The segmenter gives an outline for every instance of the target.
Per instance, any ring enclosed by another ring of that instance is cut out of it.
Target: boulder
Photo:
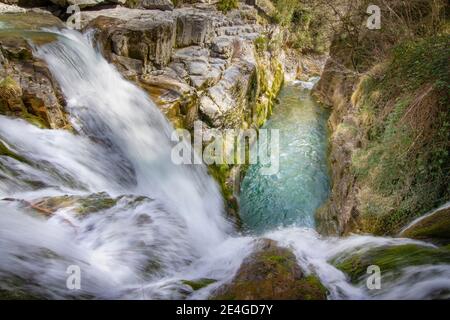
[[[118,199],[111,198],[105,193],[97,193],[86,196],[78,196],[68,195],[42,198],[35,200],[29,203],[29,207],[38,212],[48,216],[63,208],[72,208],[72,211],[81,217],[93,213],[108,209],[116,205]]]
[[[200,45],[208,41],[212,38],[213,32],[213,24],[211,20],[206,13],[198,12],[194,12],[192,13],[183,11],[179,11],[176,21],[177,28],[176,37],[176,43],[177,47],[184,47],[194,45]]]
[[[318,278],[313,275],[307,275],[302,271],[297,262],[295,255],[288,249],[279,247],[275,241],[264,239],[258,244],[257,251],[245,259],[231,283],[219,289],[211,299],[226,300],[325,300],[327,297],[327,291],[320,282]]]
[[[113,2],[114,1],[100,0],[50,0],[52,3],[62,7],[67,7],[72,5],[76,5],[80,7],[81,9],[85,8],[92,7],[109,2]]]
[[[41,127],[48,128],[66,128],[70,127],[64,108],[65,102],[60,89],[45,63],[41,60],[34,57],[28,39],[36,44],[41,45],[56,39],[54,35],[46,32],[34,33],[27,30],[35,30],[45,27],[62,27],[62,22],[57,18],[49,14],[41,12],[28,12],[26,13],[11,13],[0,16],[0,22],[6,26],[0,33],[0,114],[19,117]]]
[[[400,232],[399,236],[422,240],[425,240],[440,244],[450,244],[450,203],[447,204],[416,220]]]
[[[348,276],[353,283],[359,283],[365,281],[366,278],[370,276],[367,272],[369,266],[374,265],[378,266],[382,272],[384,281],[386,282],[393,279],[401,274],[402,269],[415,266],[428,265],[446,264],[450,263],[450,248],[446,247],[438,248],[413,244],[403,244],[405,245],[385,246],[367,249],[363,248],[357,251],[349,253],[345,253],[331,259],[331,263],[348,275]]]

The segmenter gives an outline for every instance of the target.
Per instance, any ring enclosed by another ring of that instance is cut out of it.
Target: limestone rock
[[[447,204],[416,220],[400,232],[399,236],[402,237],[415,238],[413,239],[426,240],[431,241],[440,244],[450,244],[450,203]]]
[[[248,102],[247,97],[247,92],[252,75],[256,72],[256,66],[249,62],[242,61],[233,64],[225,70],[219,82],[207,90],[204,95],[207,97],[200,99],[200,110],[205,117],[208,123],[215,127],[225,126],[223,127],[235,128],[239,127],[244,120],[246,107]]]

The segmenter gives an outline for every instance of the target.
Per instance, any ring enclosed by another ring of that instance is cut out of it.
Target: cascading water
[[[147,299],[180,298],[198,299],[207,297],[222,284],[231,280],[245,257],[251,253],[257,240],[262,237],[276,240],[281,245],[292,249],[305,272],[317,274],[330,293],[330,299],[367,298],[427,298],[437,290],[448,289],[449,265],[406,268],[400,277],[375,294],[365,289],[364,284],[351,285],[346,275],[330,264],[331,259],[353,252],[408,243],[427,244],[410,240],[362,236],[344,238],[322,238],[313,229],[290,226],[271,231],[259,236],[237,236],[225,218],[220,193],[203,166],[177,166],[171,162],[171,127],[144,92],[127,81],[94,50],[87,38],[74,31],[54,32],[59,40],[34,49],[35,53],[46,61],[61,87],[67,101],[72,123],[78,134],[60,130],[39,129],[24,121],[0,116],[0,140],[22,159],[0,156],[0,199],[0,234],[0,290],[23,290],[39,297],[56,298],[126,298]],[[114,199],[109,205],[89,215],[82,216],[70,205],[56,211],[49,218],[38,215],[16,198],[31,204],[35,199],[65,195],[85,197],[101,192]],[[77,265],[81,271],[81,290],[72,291],[66,287],[67,267]],[[215,283],[195,292],[181,280],[214,279]]]

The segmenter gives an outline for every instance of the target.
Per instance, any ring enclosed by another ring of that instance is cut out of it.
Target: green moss
[[[230,284],[221,289],[213,299],[224,300],[246,300],[289,299],[312,300],[321,300],[327,298],[327,291],[316,276],[312,275],[306,276],[299,267],[295,256],[292,252],[285,248],[277,247],[276,243],[266,240],[261,251],[255,253],[246,259],[239,269],[235,278]]]
[[[440,210],[425,218],[416,223],[405,231],[401,236],[417,239],[426,240],[431,240],[440,243],[450,243],[450,208]]]
[[[12,78],[12,77],[8,76],[1,81],[0,82],[0,113],[10,116],[16,116],[23,119],[36,126],[42,128],[49,128],[48,122],[40,117],[32,114],[28,111],[22,100],[22,90],[19,84]]]
[[[182,280],[181,282],[189,286],[195,291],[199,290],[211,284],[216,282],[218,280],[206,278],[201,278],[203,279],[195,280]]]
[[[401,269],[406,267],[413,266],[433,264],[433,265],[442,263],[446,264],[450,263],[450,247],[444,247],[440,248],[424,247],[411,244],[409,245],[403,245],[388,247],[375,248],[362,253],[358,253],[342,258],[335,258],[332,262],[336,267],[345,273],[350,277],[351,281],[355,283],[361,280],[361,278],[367,274],[367,268],[371,265],[376,265],[380,267],[382,274],[386,274],[390,273],[391,276],[395,276],[400,273]]]
[[[304,300],[322,300],[326,299],[328,292],[329,291],[325,288],[317,277],[313,275],[310,275],[305,278],[301,280],[298,281],[298,285],[301,291],[304,292]]]

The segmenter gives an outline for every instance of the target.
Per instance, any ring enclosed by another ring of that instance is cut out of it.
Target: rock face
[[[84,30],[93,29],[107,59],[116,65],[118,69],[124,76],[138,84],[148,92],[175,127],[184,128],[191,130],[195,121],[200,121],[204,130],[226,129],[259,128],[271,114],[273,103],[284,81],[284,69],[280,59],[282,52],[279,46],[273,45],[271,50],[256,48],[257,38],[268,44],[281,39],[282,35],[277,27],[257,24],[257,12],[254,7],[243,5],[225,15],[209,4],[196,4],[191,6],[185,6],[168,11],[129,9],[120,7],[96,11],[85,11],[80,14]],[[236,212],[235,179],[239,179],[239,166],[229,165],[210,169],[220,184],[229,205],[229,211]]]
[[[10,28],[14,28],[14,31],[4,31],[0,33],[0,114],[21,117],[41,127],[50,128],[64,128],[69,126],[64,109],[65,102],[59,88],[53,79],[46,65],[40,60],[33,57],[32,50],[25,37],[31,38],[35,43],[45,43],[56,39],[51,35],[44,33],[28,34],[20,29],[38,29],[42,27],[62,27],[62,22],[52,15],[40,12],[29,12],[25,13],[11,13],[0,17],[0,21]]]
[[[262,240],[259,246],[259,250],[244,261],[231,283],[218,290],[213,299],[225,300],[281,300],[286,299],[291,300],[325,300],[327,297],[327,292],[318,279],[314,275],[306,276],[298,265],[295,256],[287,249],[278,247],[275,241],[269,240]]]
[[[116,66],[123,76],[141,86],[151,97],[175,127],[192,130],[196,121],[200,121],[203,130],[259,128],[271,114],[273,104],[284,80],[284,70],[280,58],[283,52],[278,46],[262,49],[256,45],[258,39],[268,44],[281,39],[282,35],[277,27],[269,25],[264,26],[257,23],[257,12],[254,7],[242,4],[239,9],[229,11],[226,16],[209,3],[197,3],[173,9],[169,0],[150,0],[146,1],[128,1],[124,4],[132,9],[123,6],[90,8],[80,13],[83,31],[92,30],[105,58]],[[28,44],[19,36],[8,35],[1,35],[2,68],[0,74],[2,81],[0,85],[1,113],[21,117],[47,128],[61,128],[68,127],[62,95],[43,62],[34,58]],[[29,20],[33,22],[32,29],[62,25],[58,18],[42,13],[28,11],[19,19],[15,19],[15,28],[26,30],[30,28]],[[231,165],[216,171],[218,180],[227,197],[233,203],[237,202],[232,198],[234,182],[230,171],[238,172],[238,166]],[[76,2],[53,0],[63,7]],[[161,10],[149,10],[160,4],[170,6]],[[42,33],[46,38],[38,41],[52,41],[50,34]],[[12,20],[9,14],[0,18]],[[93,0],[89,4],[104,2]],[[16,11],[25,9],[14,7]]]
[[[82,14],[83,19],[90,19],[94,20],[85,28],[91,28],[98,31],[97,38],[100,42],[104,52],[108,59],[119,64],[122,68],[127,67],[138,74],[143,74],[155,70],[163,69],[170,61],[174,39],[175,31],[175,26],[173,21],[169,15],[156,11],[150,11],[121,8],[87,12]]]

